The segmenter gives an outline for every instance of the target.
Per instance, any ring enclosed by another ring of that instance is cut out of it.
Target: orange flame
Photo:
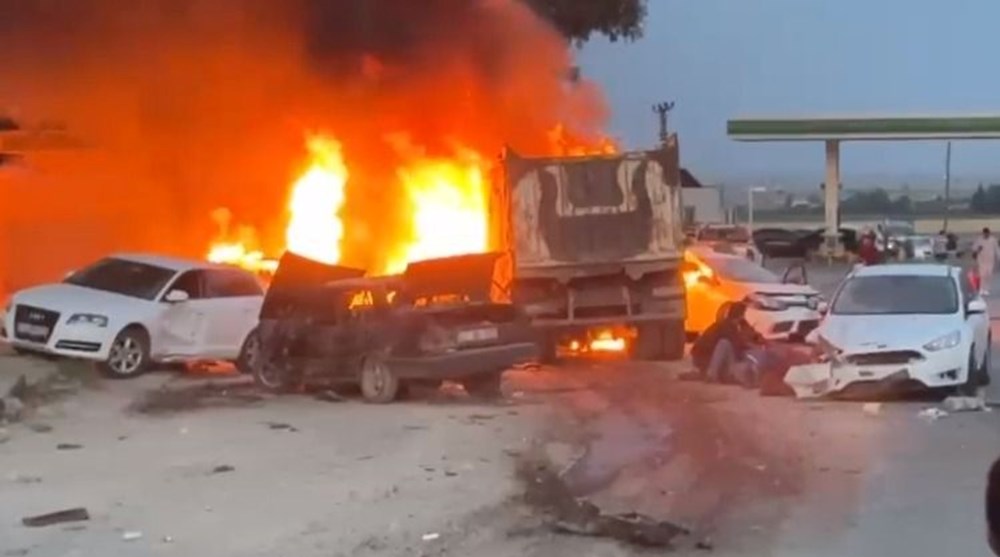
[[[347,167],[342,155],[341,145],[335,140],[324,136],[313,136],[306,142],[312,162],[303,175],[293,184],[289,205],[291,217],[286,232],[286,246],[289,251],[324,263],[333,264],[340,262],[344,228],[340,214],[346,199],[346,185],[349,175]]]
[[[401,273],[409,262],[480,252],[488,250],[488,186],[489,166],[486,158],[470,149],[458,145],[451,157],[430,157],[404,134],[388,135],[387,140],[404,162],[394,171],[409,204],[408,221],[395,229],[404,231],[387,252],[385,268],[372,270],[377,274]],[[341,215],[348,194],[347,185],[350,174],[340,143],[332,137],[316,135],[308,138],[309,163],[304,172],[292,185],[288,209],[290,216],[285,235],[286,250],[330,265],[341,262],[346,231]],[[262,266],[272,271],[276,264],[244,242],[228,242],[224,224],[222,238],[211,246],[208,259],[257,270]],[[586,142],[572,135],[561,125],[557,125],[549,133],[550,155],[579,156],[613,154],[618,150],[609,139]],[[623,350],[615,338],[610,341],[598,339],[592,350]]]
[[[411,207],[410,238],[402,244],[387,266],[386,273],[402,272],[407,263],[442,257],[483,252],[488,249],[488,214],[485,173],[480,156],[466,150],[457,159],[418,159],[397,170],[397,174],[408,196]]]

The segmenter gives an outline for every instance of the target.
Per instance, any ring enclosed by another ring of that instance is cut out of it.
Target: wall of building
[[[725,215],[722,205],[721,189],[713,186],[707,186],[699,188],[683,188],[682,193],[682,203],[685,208],[686,218],[693,218],[694,223],[700,224],[725,222]]]

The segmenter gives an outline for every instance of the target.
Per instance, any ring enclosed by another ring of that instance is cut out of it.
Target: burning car
[[[402,275],[366,278],[364,270],[316,262],[289,252],[282,257],[261,311],[258,333],[260,352],[254,371],[256,381],[265,388],[279,391],[297,387],[313,379],[359,384],[365,400],[381,404],[393,401],[406,387],[417,384],[436,385],[447,379],[460,382],[471,395],[487,397],[499,395],[501,374],[511,366],[534,359],[538,350],[529,320],[512,304],[505,300],[494,278],[499,253],[458,256],[409,264]]]

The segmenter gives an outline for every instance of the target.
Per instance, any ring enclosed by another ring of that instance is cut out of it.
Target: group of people
[[[785,373],[791,365],[805,362],[808,357],[797,353],[791,345],[766,341],[745,318],[747,308],[746,303],[739,301],[723,304],[718,313],[716,321],[705,330],[694,342],[691,349],[691,358],[695,368],[694,377],[707,382],[738,384],[748,388],[759,388],[764,395],[791,395],[791,391],[783,382]]]

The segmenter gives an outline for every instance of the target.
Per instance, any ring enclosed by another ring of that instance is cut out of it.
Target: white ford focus
[[[263,289],[254,275],[241,269],[197,261],[150,255],[125,254],[108,257],[71,274],[61,283],[42,285],[17,292],[13,295],[0,327],[0,338],[21,352],[35,352],[97,361],[107,375],[120,378],[140,375],[151,363],[202,360],[232,360],[244,368],[256,354],[255,328],[263,298]]]
[[[979,387],[989,382],[991,336],[986,305],[960,268],[941,264],[890,264],[861,267],[847,276],[832,299],[826,315],[814,333],[816,344],[835,361],[831,388],[835,391],[856,383],[905,380],[914,381],[927,387],[961,386],[971,394]]]

